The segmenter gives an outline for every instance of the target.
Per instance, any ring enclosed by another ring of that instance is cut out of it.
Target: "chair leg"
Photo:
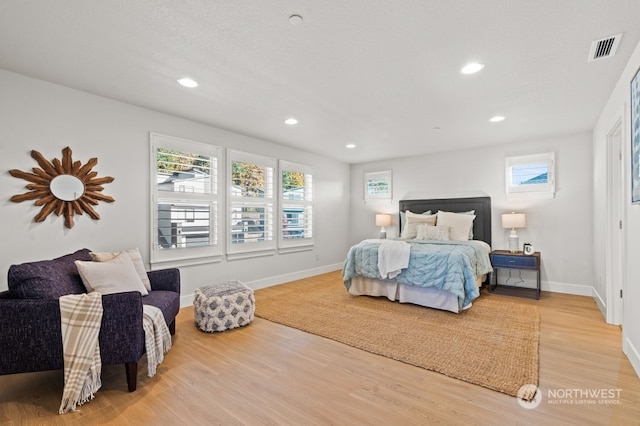
[[[176,330],[176,326],[175,319],[168,327],[171,335],[175,335]]]
[[[137,386],[137,366],[138,366],[137,362],[129,362],[125,363],[125,367],[128,387],[129,392],[135,391]]]

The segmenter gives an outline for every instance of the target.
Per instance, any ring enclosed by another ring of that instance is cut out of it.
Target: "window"
[[[555,152],[515,157],[507,157],[505,164],[505,172],[506,192],[509,198],[513,197],[546,198],[553,198],[555,191]]]
[[[158,134],[151,132],[151,166],[152,226],[151,264],[171,262],[192,263],[197,259],[218,257],[220,253],[218,214],[220,199],[218,184],[218,167],[221,151],[219,147]]]
[[[312,167],[280,160],[280,189],[280,214],[281,220],[279,244],[280,249],[296,249],[313,246],[314,242],[313,237],[313,171]]]
[[[227,250],[230,259],[254,256],[273,254],[275,250],[275,231],[274,215],[275,211],[274,178],[276,163],[275,159],[237,151],[229,150],[229,196]]]

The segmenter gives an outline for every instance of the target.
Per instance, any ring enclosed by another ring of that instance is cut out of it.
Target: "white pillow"
[[[146,296],[148,292],[137,273],[132,262],[127,254],[123,253],[110,260],[102,262],[86,261],[75,261],[80,276],[88,292],[96,291],[102,294],[109,294],[133,291],[139,291],[141,295]]]
[[[116,252],[104,252],[100,253],[92,252],[89,254],[93,261],[102,262],[111,260],[117,256],[122,253],[126,253],[131,260],[136,271],[143,283],[147,291],[151,291],[151,285],[140,253],[138,248],[127,250]]]
[[[417,225],[417,240],[426,240],[449,241],[449,227],[441,226],[421,225]]]
[[[412,239],[416,238],[417,234],[416,226],[421,224],[425,224],[435,226],[436,224],[436,215],[431,215],[417,214],[410,212],[408,209],[405,213],[406,224],[405,222],[401,235],[401,238],[408,239]]]
[[[400,220],[402,224],[405,224],[406,222],[406,215],[405,211],[401,211],[399,212],[400,216]],[[420,214],[425,215],[431,215],[432,213],[431,209],[424,212]]]
[[[469,240],[470,231],[473,225],[473,222],[476,217],[475,215],[454,213],[449,212],[439,211],[437,214],[437,226],[446,226],[450,227],[449,238],[454,241],[465,241]]]
[[[475,214],[475,210],[468,210],[470,211],[458,212],[452,212],[450,213],[460,214],[473,215]],[[473,225],[470,229],[468,240],[472,240],[474,236],[473,233]]]

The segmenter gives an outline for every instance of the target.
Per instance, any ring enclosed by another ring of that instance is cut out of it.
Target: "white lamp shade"
[[[384,227],[392,225],[391,224],[391,215],[387,214],[376,214],[376,218],[375,220],[376,226]]]
[[[510,213],[506,214],[502,214],[502,228],[509,228],[513,229],[518,228],[522,228],[526,227],[526,215],[523,213]]]

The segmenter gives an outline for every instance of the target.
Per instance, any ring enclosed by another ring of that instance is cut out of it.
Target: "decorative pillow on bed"
[[[417,240],[425,240],[448,241],[449,237],[450,228],[445,226],[434,226],[422,224],[416,226],[417,230]]]
[[[438,226],[446,226],[450,227],[449,238],[454,241],[468,241],[470,233],[473,226],[473,222],[476,216],[475,215],[455,213],[440,211],[437,214],[437,222]]]
[[[468,210],[470,211],[460,212],[449,212],[451,213],[467,215],[475,215],[475,210]],[[468,240],[472,240],[474,236],[473,231],[473,226],[470,228]]]
[[[148,293],[135,268],[129,256],[125,253],[121,253],[112,259],[107,261],[100,262],[90,261],[74,261],[83,283],[89,293],[95,291],[104,294],[109,294],[132,291],[138,291],[145,297]]]
[[[403,210],[399,212],[400,216],[400,223],[403,228],[403,230],[406,225],[406,214]],[[432,214],[431,210],[429,210],[427,211],[420,214],[422,215],[430,215]]]
[[[417,235],[417,231],[416,226],[421,224],[425,224],[435,226],[437,215],[416,214],[411,212],[408,209],[405,213],[405,217],[406,221],[401,234],[401,238],[408,239],[415,239]]]

